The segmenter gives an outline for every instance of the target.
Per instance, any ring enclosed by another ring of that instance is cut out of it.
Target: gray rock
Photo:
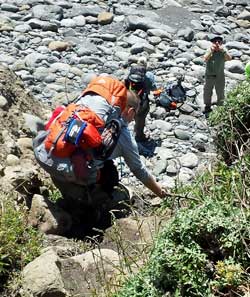
[[[157,9],[162,8],[163,5],[162,4],[160,0],[155,0],[151,1],[151,0],[149,2],[150,7],[154,8],[152,9]]]
[[[46,21],[56,20],[60,21],[63,17],[63,8],[57,5],[34,5],[36,6],[32,7],[32,14],[34,17],[35,18]]]
[[[135,54],[140,53],[144,51],[150,54],[154,52],[155,50],[154,51],[154,46],[153,46],[146,42],[142,42],[144,43],[138,43],[133,45],[130,50],[131,52],[131,54]]]
[[[179,172],[180,166],[179,162],[175,159],[171,159],[173,160],[169,160],[168,163],[166,170],[167,174],[171,175],[175,175]]]
[[[4,110],[7,109],[8,105],[8,101],[7,100],[4,96],[0,95],[0,108]]]
[[[217,35],[230,34],[230,28],[225,27],[225,25],[223,24],[217,24],[219,23],[216,24],[211,26],[210,31],[215,34]]]
[[[194,178],[194,174],[192,170],[188,168],[182,167],[184,168],[181,168],[179,173],[178,176],[178,181],[181,183],[186,184],[190,183],[193,179]]]
[[[10,154],[8,155],[7,156],[6,161],[6,165],[9,166],[14,166],[19,164],[20,162],[19,158],[15,155],[11,154]]]
[[[153,174],[157,177],[161,174],[165,172],[166,170],[167,162],[165,158],[164,159],[160,159],[156,161],[154,165]]]
[[[174,178],[166,175],[163,175],[163,177],[161,183],[166,189],[172,189],[176,188],[176,182]]]
[[[195,125],[199,130],[203,130],[204,131],[208,129],[207,125],[202,121],[198,119],[194,119],[194,121],[193,121]]]
[[[22,160],[22,161],[19,165],[13,166],[7,166],[4,170],[4,177],[2,177],[1,182],[1,186],[4,190],[9,191],[18,190],[19,193],[27,194],[27,192],[34,190],[34,189],[38,184],[37,173],[38,175],[37,169],[36,169],[34,164],[32,164],[32,161],[28,160]]]
[[[117,40],[117,36],[114,34],[110,34],[106,33],[108,34],[92,34],[87,37],[92,38],[99,38],[105,41],[109,41],[114,42]]]
[[[86,20],[84,16],[81,15],[73,17],[73,19],[77,27],[84,27],[86,23]]]
[[[143,18],[135,16],[128,16],[126,20],[126,22],[128,30],[132,30],[139,29],[146,31],[149,29],[158,29],[163,30],[169,33],[174,33],[176,30],[169,26],[156,22],[152,21],[150,18]]]
[[[180,162],[183,167],[186,167],[191,169],[196,167],[198,164],[198,157],[193,153],[188,153],[179,158]]]
[[[163,132],[167,132],[172,130],[172,126],[171,123],[166,122],[162,120],[155,120],[151,127],[151,129],[154,129],[154,127],[159,129],[159,130]]]
[[[87,16],[85,17],[86,23],[87,24],[98,24],[98,19],[95,17],[91,16]]]
[[[33,195],[31,207],[29,211],[29,215],[28,220],[30,225],[37,228],[42,232],[46,234],[51,234],[60,235],[64,234],[71,229],[72,221],[70,215],[63,210],[58,208],[57,206],[46,198],[40,195]]]
[[[17,145],[19,149],[20,149],[22,153],[24,153],[28,150],[32,150],[33,146],[32,145],[32,138],[26,137],[22,137],[17,140]]]
[[[82,16],[80,15],[87,17],[91,16],[93,17],[97,17],[103,10],[100,6],[96,5],[85,5],[87,4],[82,5],[78,4],[74,4],[72,8],[68,13],[64,15],[65,17],[70,18],[77,16]]]
[[[231,15],[231,11],[228,7],[224,6],[220,6],[216,8],[215,13],[217,15],[221,17],[227,17]]]
[[[25,123],[26,129],[29,129],[32,134],[35,135],[40,131],[44,130],[44,121],[38,117],[34,115],[26,113],[23,113],[23,115]]]
[[[204,50],[206,50],[211,46],[211,42],[207,40],[197,40],[196,42],[198,47],[199,47]]]
[[[29,67],[34,68],[37,66],[40,66],[42,61],[45,60],[46,60],[46,56],[42,54],[34,52],[33,52],[29,54],[24,58],[25,65]]]
[[[179,139],[184,140],[189,140],[190,138],[190,133],[187,131],[186,131],[179,129],[175,129],[174,132],[175,136]]]
[[[194,110],[194,108],[188,104],[185,104],[185,103],[180,107],[180,111],[185,114],[191,114]]]
[[[156,155],[157,158],[161,160],[165,160],[172,159],[175,155],[172,149],[164,147],[157,147],[155,151]]]
[[[227,61],[225,64],[225,69],[233,73],[243,74],[245,71],[244,72],[245,65],[239,60],[230,60],[232,61]]]
[[[148,38],[149,43],[153,45],[154,46],[159,44],[162,40],[160,37],[156,36],[153,36]]]
[[[206,29],[206,27],[202,25],[200,21],[196,20],[192,20],[191,23],[191,24],[194,28],[194,30],[201,31],[205,31]]]
[[[4,64],[10,65],[15,63],[16,61],[17,60],[13,57],[7,54],[0,54],[0,61],[3,65]]]
[[[237,17],[237,19],[246,20],[250,21],[250,11],[245,9],[245,10],[240,13]]]
[[[187,27],[189,28],[182,29],[177,32],[177,36],[179,37],[183,37],[184,40],[189,41],[189,42],[193,40],[194,36],[194,32],[191,28]]]
[[[239,81],[245,80],[245,75],[243,74],[233,73],[226,70],[225,69],[225,73],[226,77],[230,78],[234,80]]]
[[[199,80],[202,80],[205,74],[205,67],[203,66],[196,65],[192,65],[191,69],[192,71],[193,72],[189,74],[191,75],[192,73],[192,75]]]
[[[120,257],[117,252],[110,249],[95,249],[84,254],[72,257],[70,262],[74,261],[76,264],[80,264],[81,270],[77,269],[76,273],[72,273],[73,270],[69,271],[68,267],[73,265],[63,265],[63,273],[62,275],[67,288],[68,292],[73,292],[74,295],[90,295],[94,287],[98,291],[100,295],[104,293],[103,283],[109,281],[117,274],[119,274],[119,270],[117,268],[120,262]],[[75,282],[76,278],[79,281]],[[103,273],[99,274],[101,270]],[[78,284],[76,287],[76,283]]]
[[[28,25],[28,24],[24,24],[22,25],[18,25],[15,27],[15,31],[25,33],[29,32],[31,30],[31,26]]]
[[[19,10],[18,6],[11,4],[6,3],[2,3],[1,6],[1,10],[3,11],[14,12],[14,13],[19,11]]]
[[[56,252],[52,250],[49,250],[24,267],[22,274],[23,278],[22,291],[23,289],[23,295],[29,297],[47,296],[51,295],[61,297],[66,296],[66,292],[64,288],[64,284],[60,274],[60,270],[58,266],[59,257],[58,257]]]
[[[228,51],[230,55],[231,55],[233,59],[238,58],[240,58],[242,56],[242,52],[236,49],[232,49]]]
[[[208,142],[208,136],[204,134],[200,133],[196,133],[193,137],[192,139],[203,142],[206,142],[204,143]]]
[[[77,25],[75,21],[73,20],[75,19],[62,19],[60,23],[61,26],[64,27],[75,28]]]
[[[155,28],[157,29],[149,29],[147,32],[149,36],[154,36],[159,37],[163,39],[165,38],[167,39],[171,39],[171,33],[167,32],[163,30],[159,29]]]
[[[229,49],[247,50],[249,50],[249,46],[246,44],[242,42],[236,41],[231,41],[226,43],[226,47]]]
[[[144,38],[134,35],[130,35],[130,36],[124,39],[125,41],[131,45],[137,44],[144,43],[146,42]]]

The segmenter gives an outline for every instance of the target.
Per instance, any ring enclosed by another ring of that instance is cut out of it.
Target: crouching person
[[[151,190],[160,197],[167,195],[164,190],[147,171],[140,159],[136,143],[128,128],[128,123],[134,120],[140,104],[139,98],[132,92],[127,90],[123,83],[111,77],[96,77],[89,84],[78,99],[73,103],[55,110],[51,119],[46,126],[46,130],[38,134],[33,143],[35,156],[38,162],[50,175],[54,184],[61,192],[63,199],[58,200],[58,205],[71,215],[74,229],[78,227],[83,228],[89,224],[93,226],[102,214],[100,212],[109,201],[114,187],[118,184],[118,173],[112,159],[122,156],[133,173]]]

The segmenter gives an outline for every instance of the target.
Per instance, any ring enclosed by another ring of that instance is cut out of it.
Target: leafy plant
[[[250,239],[249,232],[250,210],[244,210],[222,201],[215,201],[210,198],[206,198],[203,204],[190,209],[183,209],[177,212],[175,216],[165,227],[157,241],[146,266],[140,273],[129,280],[126,284],[124,289],[115,295],[120,297],[131,296],[161,296],[167,292],[174,296],[212,296],[213,292],[213,288],[221,288],[222,284],[229,280],[228,274],[222,273],[222,269],[219,270],[221,261],[228,263],[229,259],[233,259],[235,266],[226,266],[227,270],[235,268],[234,272],[230,276],[230,283],[237,285],[244,284],[244,279],[239,276],[248,268],[249,258],[248,247],[244,245],[242,238],[248,243]],[[218,275],[219,271],[221,276],[220,282],[218,282]],[[213,281],[217,278],[217,282]],[[228,290],[232,287],[228,286]]]
[[[250,230],[249,226],[250,218],[249,200],[250,178],[250,162],[248,154],[232,166],[228,167],[225,163],[219,162],[213,171],[207,171],[202,175],[190,186],[179,188],[176,194],[176,198],[181,197],[186,200],[185,207],[177,208],[173,217],[165,227],[163,231],[156,241],[148,263],[139,274],[129,279],[123,289],[114,296],[120,297],[131,296],[151,296],[156,297],[165,294],[171,294],[165,296],[214,296],[224,293],[240,292],[242,287],[250,281],[248,272],[250,259],[249,245],[250,241]],[[169,208],[169,202],[165,203]]]
[[[15,205],[13,198],[9,197],[1,197],[0,220],[0,290],[3,288],[4,282],[12,272],[16,270],[20,270],[28,263],[38,256],[42,240],[41,235],[34,229],[28,225],[27,218],[27,211],[24,206],[20,205],[19,206]]]
[[[52,186],[51,185],[51,189],[49,189],[49,199],[50,201],[55,202],[60,199],[62,199],[62,196],[59,190],[56,188]]]
[[[244,277],[244,271],[241,266],[240,264],[234,263],[234,259],[230,258],[223,261],[218,261],[215,267],[215,279],[212,283],[213,289],[216,290],[224,290],[230,288],[230,289],[235,288],[241,284],[242,284]]]
[[[243,152],[247,150],[249,153],[249,140],[250,118],[250,83],[245,81],[240,84],[228,94],[227,99],[223,106],[219,107],[213,112],[210,114],[209,121],[211,125],[216,127],[216,135],[215,139],[219,150],[227,163],[229,164],[236,159],[242,156]]]

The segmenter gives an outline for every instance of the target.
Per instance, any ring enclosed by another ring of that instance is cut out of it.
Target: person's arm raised
[[[210,50],[209,48],[204,56],[204,59],[206,63],[212,56],[215,49],[214,45],[213,44],[210,48]]]

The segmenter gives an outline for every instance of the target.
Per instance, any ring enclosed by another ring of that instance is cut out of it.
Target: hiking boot
[[[207,104],[204,109],[203,113],[208,113],[212,111],[211,106],[207,106]]]
[[[203,113],[205,116],[205,118],[208,118],[209,117],[209,113],[212,112],[211,106],[205,106],[205,108],[203,112]]]
[[[136,136],[135,138],[136,142],[147,142],[149,140],[149,136],[148,138],[144,133],[142,136]]]

